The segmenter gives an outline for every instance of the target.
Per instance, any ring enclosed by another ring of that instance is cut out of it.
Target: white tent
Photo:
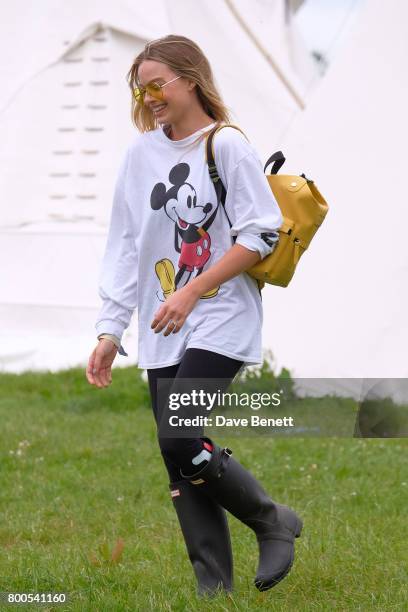
[[[96,340],[94,325],[100,302],[97,292],[98,273],[105,243],[117,168],[125,148],[135,129],[130,122],[130,96],[125,76],[134,58],[147,41],[171,33],[180,33],[194,39],[203,49],[213,66],[215,77],[226,103],[234,112],[234,120],[242,126],[263,157],[277,148],[281,135],[304,104],[306,93],[317,79],[317,72],[291,22],[286,21],[284,0],[228,0],[218,1],[158,0],[150,12],[144,2],[99,2],[88,0],[69,2],[45,0],[34,4],[18,0],[3,7],[0,29],[2,87],[0,97],[0,161],[1,165],[0,256],[3,263],[0,290],[0,369],[11,371],[46,368],[51,370],[85,364]],[[130,357],[117,359],[125,366],[137,360],[136,320],[135,316],[122,341]]]
[[[408,40],[407,36],[408,4],[402,0],[371,0],[364,5],[346,46],[336,59],[309,99],[307,109],[295,118],[281,146],[288,159],[281,172],[304,173],[315,181],[331,207],[325,221],[301,262],[291,284],[285,289],[273,288],[264,292],[265,325],[264,342],[273,349],[278,364],[288,366],[297,377],[339,377],[339,384],[350,386],[352,378],[408,378],[407,348],[408,344],[408,260],[406,232],[408,215],[405,180],[408,163],[408,123],[406,119],[408,104]]]

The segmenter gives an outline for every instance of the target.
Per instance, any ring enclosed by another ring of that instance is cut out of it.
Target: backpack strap
[[[208,167],[211,180],[213,182],[217,197],[217,203],[222,205],[230,227],[232,227],[232,224],[227,213],[225,206],[226,194],[226,190],[218,173],[215,161],[214,142],[214,137],[216,133],[224,127],[232,127],[240,131],[244,136],[250,142],[242,130],[238,126],[231,124],[225,124],[213,128],[206,136],[206,144],[205,148],[206,152],[206,160]],[[261,289],[263,288],[264,284],[262,281],[257,280],[259,293],[262,299]],[[234,244],[236,240],[236,236],[232,236]]]
[[[282,151],[277,151],[268,159],[264,167],[264,171],[265,173],[266,169],[270,163],[274,162],[274,163],[271,169],[271,175],[273,174],[277,174],[280,169],[283,165],[286,160],[286,159],[283,154]]]
[[[244,133],[238,126],[231,124],[224,124],[214,128],[206,135],[206,160],[208,167],[210,177],[214,185],[217,196],[217,204],[221,203],[224,209],[230,227],[232,227],[231,223],[225,208],[226,190],[218,173],[215,161],[214,140],[214,135],[224,127],[232,127],[238,130],[249,140]],[[236,239],[234,235],[233,239],[234,243]]]

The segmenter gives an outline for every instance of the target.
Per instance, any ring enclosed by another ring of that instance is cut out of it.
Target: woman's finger
[[[95,384],[94,375],[93,376],[94,361],[94,357],[95,353],[93,353],[90,358],[87,367],[86,371],[86,375],[87,379],[90,384]]]
[[[166,330],[163,335],[166,336],[170,335],[172,333],[176,333],[175,330],[179,330],[181,326],[180,325],[179,321],[177,321],[177,322],[172,319],[168,322]]]
[[[166,304],[159,308],[159,310],[154,314],[154,318],[151,324],[151,328],[155,328],[160,322],[166,314],[166,309],[167,305]]]
[[[103,386],[103,384],[101,380],[101,356],[97,353],[96,352],[94,366],[92,371],[94,378],[96,386],[99,387]]]
[[[185,318],[181,319],[180,318],[177,322],[177,324],[172,331],[172,333],[178,333],[184,324],[185,320]]]
[[[171,315],[170,313],[166,313],[162,318],[158,324],[156,326],[154,330],[155,333],[159,333],[167,326],[169,322],[175,315]]]
[[[109,366],[107,366],[101,368],[100,377],[101,383],[102,381],[103,386],[107,386],[109,385],[111,381],[110,376],[110,370]]]

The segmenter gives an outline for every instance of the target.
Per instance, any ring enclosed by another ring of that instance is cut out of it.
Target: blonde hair
[[[148,42],[143,50],[135,59],[127,75],[127,81],[132,92],[131,115],[132,121],[139,131],[144,132],[156,129],[159,125],[157,119],[149,107],[139,103],[134,99],[133,91],[138,85],[138,70],[141,63],[148,59],[164,63],[172,69],[175,73],[196,83],[196,90],[198,99],[204,111],[218,123],[231,123],[229,109],[223,102],[215,84],[211,67],[205,55],[197,44],[184,36],[174,35],[168,35],[162,38]]]

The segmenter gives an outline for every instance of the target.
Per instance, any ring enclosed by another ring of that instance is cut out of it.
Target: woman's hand
[[[116,345],[108,339],[102,338],[90,356],[86,372],[86,376],[89,383],[98,387],[107,387],[112,382],[111,367],[112,364],[118,351]]]
[[[200,296],[196,289],[190,283],[177,290],[167,298],[164,303],[155,314],[151,326],[155,333],[160,333],[166,326],[167,328],[163,335],[167,336],[171,333],[177,333],[183,325],[187,317],[193,309]]]

